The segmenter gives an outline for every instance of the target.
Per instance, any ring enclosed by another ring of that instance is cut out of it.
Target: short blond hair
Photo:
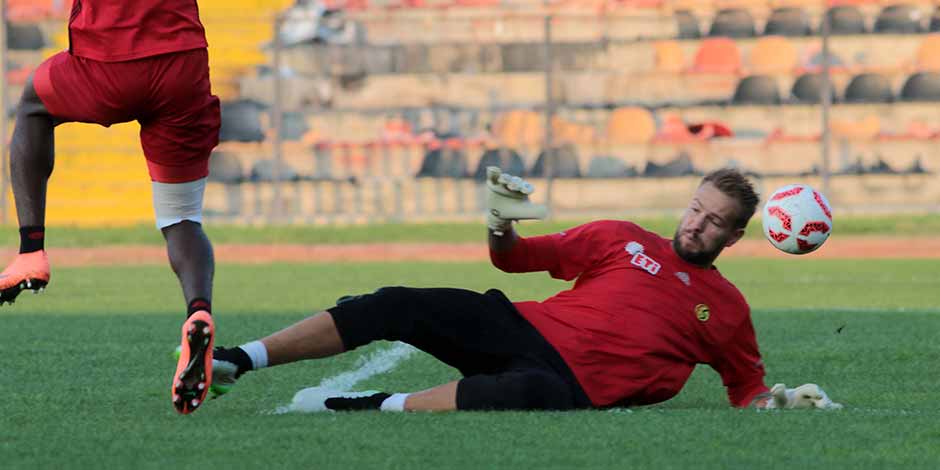
[[[735,200],[739,203],[739,212],[737,217],[734,221],[735,228],[745,228],[755,212],[759,201],[759,196],[751,183],[743,173],[736,169],[732,168],[723,168],[711,172],[704,176],[701,184],[708,183],[712,184],[723,193]]]

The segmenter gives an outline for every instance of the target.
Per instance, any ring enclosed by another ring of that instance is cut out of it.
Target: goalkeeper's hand
[[[528,196],[534,192],[534,186],[519,177],[503,173],[499,167],[491,166],[487,168],[487,225],[498,237],[511,230],[513,220],[538,219],[546,218],[547,209],[544,205],[530,203]]]
[[[842,408],[841,404],[833,402],[823,390],[817,384],[805,384],[793,389],[786,388],[785,384],[778,383],[773,386],[770,393],[770,399],[766,401],[763,408],[768,409],[818,409],[829,410]]]

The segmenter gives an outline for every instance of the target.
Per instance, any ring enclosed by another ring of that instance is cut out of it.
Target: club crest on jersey
[[[695,306],[694,311],[697,319],[702,322],[706,322],[710,317],[710,311],[709,307],[705,304],[699,304]]]
[[[632,264],[641,268],[653,275],[655,275],[661,270],[661,265],[657,262],[643,253],[638,251],[631,259],[631,264]]]

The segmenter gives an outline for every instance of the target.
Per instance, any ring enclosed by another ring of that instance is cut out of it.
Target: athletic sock
[[[249,358],[251,363],[251,370],[255,370],[267,367],[268,363],[268,356],[266,346],[260,341],[254,341],[241,345],[239,348],[244,351]]]
[[[236,379],[246,372],[254,369],[251,359],[247,353],[241,347],[227,348],[217,347],[213,354],[213,359],[216,360],[228,362],[236,365],[237,369],[235,376]]]
[[[187,308],[187,317],[192,315],[194,313],[201,310],[205,311],[211,315],[211,303],[208,299],[197,297],[190,301]]]
[[[406,399],[411,394],[405,393],[395,393],[383,401],[380,406],[380,411],[386,411],[401,412],[406,410],[404,408]]]
[[[24,226],[19,229],[20,235],[20,254],[44,250],[44,226]]]

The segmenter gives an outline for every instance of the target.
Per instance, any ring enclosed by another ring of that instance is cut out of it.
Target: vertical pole
[[[822,44],[822,79],[823,84],[821,92],[822,115],[821,154],[821,166],[820,171],[822,182],[822,191],[832,202],[832,196],[829,191],[830,181],[830,149],[831,135],[830,131],[831,83],[829,58],[830,48],[830,30],[831,26],[828,11],[824,11],[821,28]]]
[[[8,120],[7,113],[9,105],[8,99],[7,66],[6,0],[0,0],[0,42],[0,78],[0,163],[0,199],[0,222],[4,225],[9,222],[7,197],[9,189],[9,164],[7,139],[8,133]]]
[[[546,95],[545,104],[544,139],[543,148],[544,154],[543,169],[546,179],[546,198],[545,202],[551,215],[552,201],[552,196],[555,162],[557,156],[553,150],[553,128],[552,123],[555,109],[553,94],[553,73],[552,30],[552,16],[549,11],[544,18],[544,68]],[[544,8],[548,8],[547,1]]]
[[[281,59],[283,46],[280,34],[283,19],[280,14],[276,14],[274,21],[274,49],[273,58],[274,66],[273,99],[271,121],[274,130],[272,143],[273,147],[274,178],[273,187],[271,216],[278,220],[284,215],[282,210],[281,171],[283,165],[282,142],[282,121],[283,115],[282,94]]]

